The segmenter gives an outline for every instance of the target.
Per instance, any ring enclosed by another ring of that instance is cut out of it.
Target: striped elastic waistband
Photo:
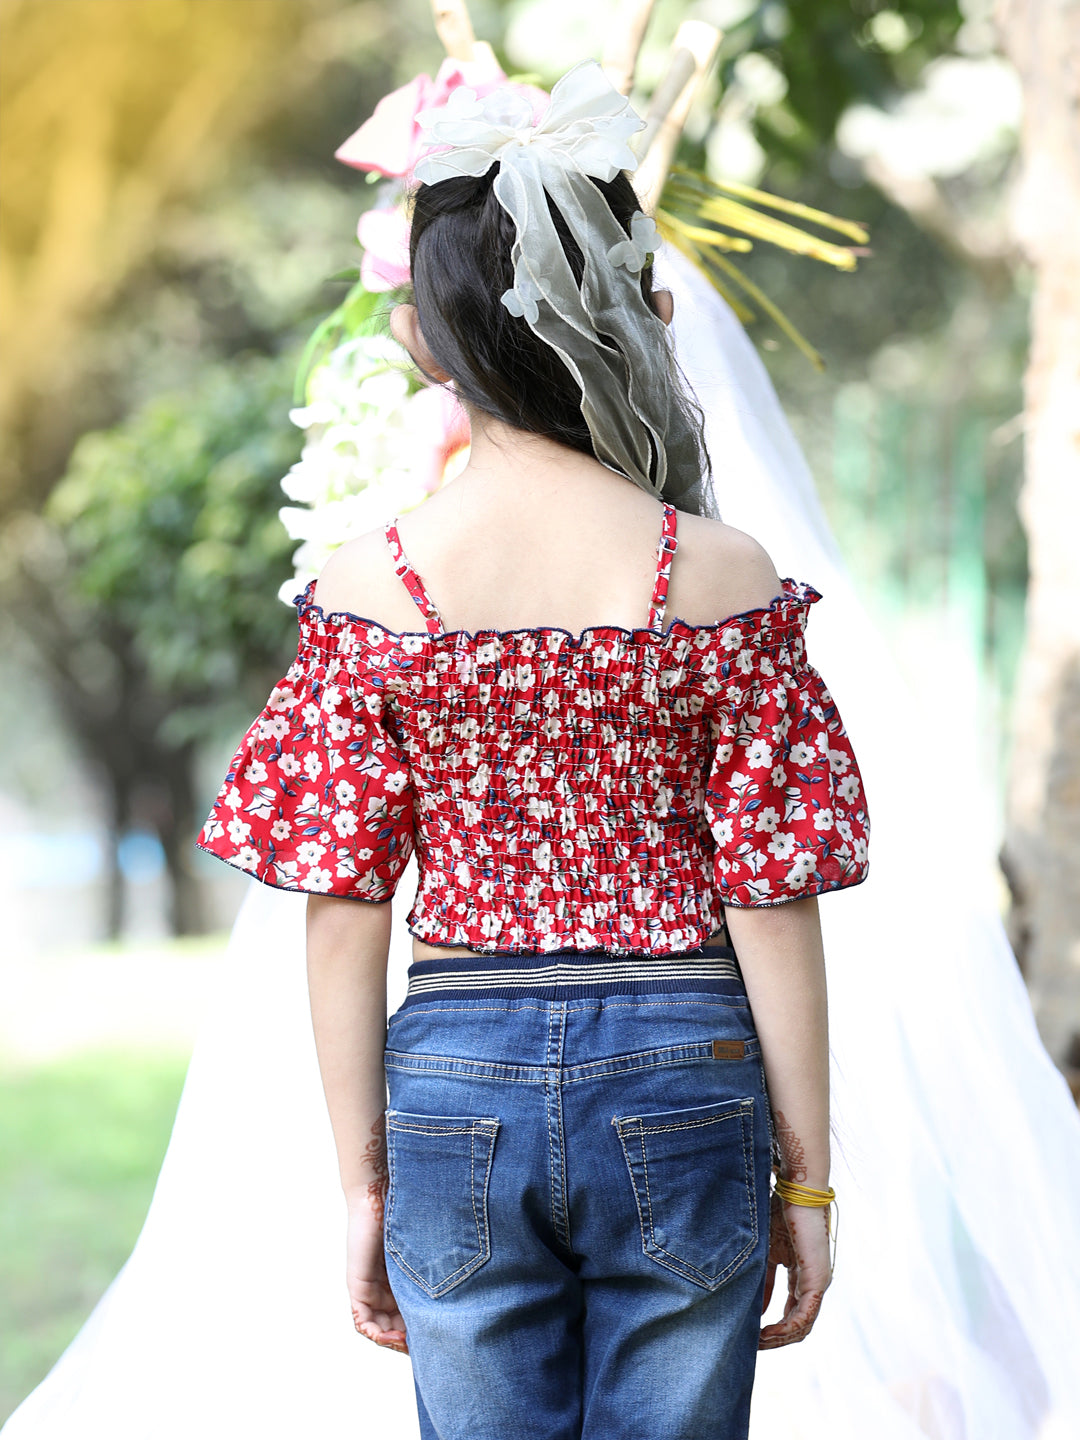
[[[738,995],[746,993],[734,949],[723,943],[709,943],[679,955],[619,954],[591,951],[563,952],[533,955],[495,954],[481,958],[471,954],[459,958],[441,957],[416,961],[409,966],[407,992],[403,1004],[434,998],[466,998],[472,996],[529,997],[560,1000],[612,994],[661,993],[685,991]]]

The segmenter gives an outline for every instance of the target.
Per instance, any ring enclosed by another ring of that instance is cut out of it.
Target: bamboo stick
[[[616,12],[611,22],[610,38],[604,48],[601,63],[613,85],[625,96],[632,90],[638,55],[652,14],[654,0],[620,0]]]
[[[430,0],[436,31],[449,57],[459,61],[471,61],[474,57],[476,42],[466,0]]]
[[[691,106],[719,47],[721,32],[705,21],[684,21],[676,35],[666,71],[655,92],[646,117],[646,126],[638,141],[638,154],[643,157],[636,174],[636,187],[645,210],[650,213],[655,209],[674,157],[675,150]]]

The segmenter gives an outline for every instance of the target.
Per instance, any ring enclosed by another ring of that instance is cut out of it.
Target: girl
[[[316,1041],[348,1209],[348,1281],[356,1330],[379,1345],[410,1354],[424,1440],[502,1440],[521,1427],[536,1440],[731,1440],[746,1436],[757,1350],[806,1338],[830,1280],[828,1054],[825,981],[815,896],[865,878],[867,818],[857,766],[836,708],[803,648],[813,588],[780,578],[757,543],[709,516],[708,459],[666,336],[672,296],[652,287],[653,228],[637,207],[625,137],[641,124],[594,65],[564,76],[537,125],[512,91],[456,99],[427,122],[439,150],[418,165],[410,248],[415,302],[394,309],[391,329],[432,383],[451,384],[473,427],[468,467],[412,515],[342,546],[301,600],[298,657],[243,741],[199,843],[270,884],[308,892],[308,973]],[[420,866],[407,997],[386,1023],[390,898],[415,847]],[[784,1318],[760,1329],[777,1263],[789,1270]]]

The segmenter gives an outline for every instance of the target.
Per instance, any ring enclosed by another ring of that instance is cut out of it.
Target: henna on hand
[[[776,1132],[786,1179],[801,1183],[805,1182],[808,1172],[804,1147],[794,1130],[787,1122],[782,1111],[775,1111]]]
[[[389,1184],[389,1172],[387,1152],[385,1115],[380,1114],[371,1128],[371,1138],[363,1150],[363,1157],[373,1173],[373,1177],[368,1183],[366,1193],[373,1214],[379,1225],[383,1224]]]
[[[808,1307],[805,1315],[796,1328],[781,1331],[779,1326],[787,1326],[788,1320],[777,1322],[777,1330],[772,1334],[764,1335],[759,1342],[759,1349],[777,1348],[803,1340],[811,1330],[821,1306],[823,1292],[811,1292],[805,1297]]]
[[[775,1348],[803,1340],[811,1330],[819,1312],[825,1289],[831,1281],[831,1269],[823,1285],[804,1290],[800,1289],[800,1279],[806,1276],[811,1266],[813,1256],[806,1254],[805,1247],[813,1229],[811,1223],[798,1228],[788,1224],[787,1208],[792,1202],[784,1202],[773,1190],[770,1208],[770,1224],[764,1311],[771,1299],[776,1264],[785,1265],[788,1273],[788,1293],[783,1318],[761,1330],[758,1349]],[[822,1208],[820,1214],[825,1233],[827,1251],[829,1232],[828,1208]],[[807,1207],[800,1207],[799,1213],[805,1213]]]
[[[786,1222],[783,1203],[777,1192],[773,1190],[770,1202],[769,1235],[766,1282],[762,1308],[763,1313],[768,1308],[773,1292],[776,1268],[780,1266],[791,1272],[795,1264],[795,1254],[791,1235]]]

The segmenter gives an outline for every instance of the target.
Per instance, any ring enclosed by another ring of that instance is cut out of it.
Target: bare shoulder
[[[416,606],[396,575],[383,530],[381,526],[353,538],[336,549],[319,574],[313,597],[316,604],[327,614],[343,612],[374,620],[389,628],[405,628],[416,620]]]
[[[709,615],[716,620],[748,610],[768,606],[781,591],[781,582],[772,560],[762,545],[747,533],[714,519],[681,513],[678,522],[679,545],[678,556],[684,564],[672,566],[672,598],[675,614],[682,614],[681,605],[695,612],[693,619]],[[680,593],[674,594],[678,584]]]

